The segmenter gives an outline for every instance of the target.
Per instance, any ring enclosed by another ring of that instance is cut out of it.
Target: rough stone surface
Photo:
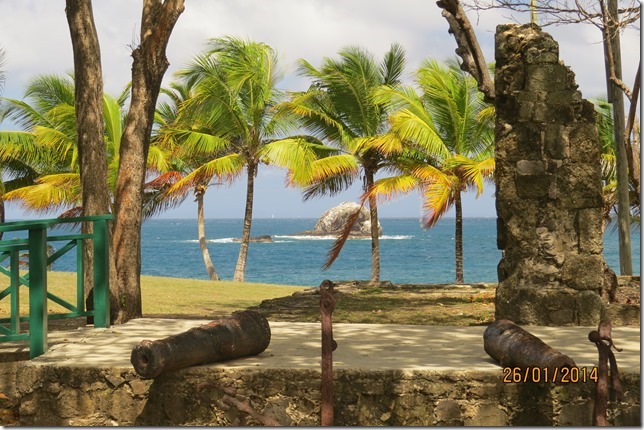
[[[354,202],[344,202],[339,205],[326,211],[319,219],[312,230],[299,233],[305,235],[339,235],[346,224],[347,219],[361,206]],[[360,216],[352,227],[351,236],[358,236],[371,237],[371,225],[369,209],[363,206],[360,210]],[[382,235],[382,228],[379,223],[379,234]]]
[[[132,369],[63,368],[54,366],[26,364],[20,367],[18,389],[21,397],[20,416],[22,426],[94,426],[179,426],[247,426],[260,424],[243,412],[222,403],[225,395],[231,395],[241,402],[248,402],[255,411],[273,419],[285,426],[319,426],[320,372],[312,370],[192,367],[163,375],[152,382],[141,380]],[[381,370],[337,369],[335,376],[335,426],[441,426],[468,425],[472,426],[549,425],[588,426],[595,386],[593,382],[562,385],[525,383],[513,384],[502,383],[501,372],[458,371],[442,372],[406,370]],[[617,425],[639,426],[640,373],[622,373],[623,400],[609,402],[609,423]],[[106,376],[113,376],[131,381],[117,387],[109,383]],[[71,379],[85,381],[78,387],[72,386]],[[61,392],[55,393],[49,389],[58,383]],[[130,389],[134,382],[137,390]]]
[[[495,153],[496,161],[497,246],[504,252],[498,267],[499,283],[496,300],[496,318],[510,319],[519,324],[550,325],[597,325],[602,313],[602,293],[613,289],[605,272],[610,270],[602,257],[603,239],[601,221],[602,194],[600,164],[600,147],[592,104],[582,98],[571,70],[558,60],[558,43],[551,36],[535,26],[499,25],[496,34],[496,66],[495,79],[496,101]]]

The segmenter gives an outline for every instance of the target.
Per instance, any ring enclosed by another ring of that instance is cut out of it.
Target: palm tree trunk
[[[206,188],[205,186],[200,186],[195,189],[195,194],[198,207],[198,232],[199,242],[203,258],[210,280],[218,282],[219,278],[211,259],[209,253],[206,242],[205,234],[204,215],[204,196]]]
[[[372,264],[371,282],[380,282],[380,260],[379,237],[379,226],[376,196],[369,196],[369,202],[371,225]],[[374,172],[370,170],[365,170],[366,185],[368,191],[373,186],[374,180]]]
[[[463,218],[462,209],[461,192],[457,191],[455,199],[455,258],[456,284],[464,284],[463,258]]]
[[[244,221],[240,250],[236,266],[233,280],[239,282],[244,282],[244,278],[251,230],[253,206],[254,188],[254,183],[257,166],[254,162],[249,162],[247,169],[247,191],[245,212]]]
[[[616,149],[617,194],[617,218],[619,249],[620,275],[632,275],[632,253],[630,231],[630,212],[628,174],[628,162],[624,140],[625,118],[623,92],[612,78],[622,80],[621,55],[619,29],[615,28],[615,24],[618,20],[618,0],[608,0],[608,10],[603,9],[605,26],[603,43],[607,65],[608,100],[613,104],[614,133]]]

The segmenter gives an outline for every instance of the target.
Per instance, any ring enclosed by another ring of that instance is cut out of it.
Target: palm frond
[[[405,67],[405,51],[401,44],[392,44],[392,45],[385,55],[382,63],[380,67],[381,82],[385,85],[393,86],[399,83]]]
[[[169,209],[176,207],[184,201],[187,196],[187,193],[176,192],[171,194],[167,192],[171,187],[182,179],[182,173],[175,171],[169,171],[158,176],[144,184],[143,205],[143,217],[148,218]]]
[[[424,104],[422,100],[411,87],[401,87],[397,89],[382,86],[377,93],[378,100],[387,101],[395,111],[390,117],[391,131],[398,136],[400,140],[409,141],[435,156],[444,157],[448,156],[450,151],[436,125],[435,120]]]
[[[81,201],[81,194],[80,175],[73,173],[65,173],[61,174],[48,175],[40,177],[35,185],[19,188],[9,192],[4,195],[4,199],[8,201],[19,201],[22,206],[28,210],[33,211],[47,213],[60,208],[80,205]]]
[[[204,164],[179,180],[170,187],[167,191],[168,195],[174,194],[181,195],[197,185],[208,184],[212,178],[217,177],[220,181],[229,182],[233,181],[242,171],[246,161],[242,155],[238,154],[231,154],[210,161]]]
[[[353,226],[359,218],[364,202],[362,200],[360,207],[353,213],[349,216],[338,237],[333,244],[327,253],[327,258],[322,268],[325,271],[329,269],[338,257],[351,232]]]
[[[402,153],[404,149],[404,146],[402,140],[395,133],[391,132],[382,134],[369,138],[365,146],[368,149],[373,149],[386,158]]]
[[[364,200],[372,196],[376,197],[380,203],[393,200],[414,190],[418,189],[420,182],[418,178],[412,175],[405,174],[379,179],[375,181],[373,185],[366,193],[363,197]]]
[[[337,152],[334,148],[328,147],[315,140],[302,136],[296,137],[274,141],[263,146],[258,153],[259,157],[266,163],[278,166],[289,170],[288,178],[292,185],[296,184],[303,185],[312,182],[312,163],[322,154],[328,155]]]
[[[160,147],[152,144],[149,148],[147,162],[147,169],[152,170],[158,172],[166,172],[170,169],[169,156],[169,151],[165,150]]]
[[[358,174],[360,166],[356,157],[350,154],[338,154],[325,157],[316,160],[311,163],[311,177],[313,182],[322,181],[327,178],[335,176],[354,176]]]
[[[169,127],[164,130],[165,133],[173,136],[186,152],[196,155],[205,155],[216,154],[222,151],[231,143],[230,139],[222,136],[214,135],[207,131],[202,131],[186,129],[177,129]]]
[[[483,181],[492,177],[495,167],[495,162],[494,157],[489,157],[479,160],[474,160],[462,155],[457,154],[444,162],[444,167],[453,171],[462,171],[463,181],[466,185],[474,186],[477,190],[477,197],[482,194],[484,187]]]
[[[116,99],[117,104],[122,108],[123,108],[128,100],[131,96],[132,83],[131,81],[126,84],[124,88]]]
[[[286,111],[291,115],[299,117],[302,124],[306,129],[311,131],[316,136],[323,140],[328,139],[334,141],[341,140],[345,133],[344,126],[341,121],[332,111],[332,106],[324,93],[314,88],[305,93],[294,93],[289,101],[285,101],[276,106],[279,115],[284,115]]]
[[[354,181],[355,177],[349,174],[343,174],[329,177],[320,180],[306,187],[303,192],[303,200],[307,201],[315,197],[326,196],[334,196],[348,189]]]
[[[103,100],[103,111],[104,117],[106,138],[112,143],[117,152],[120,145],[121,137],[123,132],[124,118],[119,101],[104,93]]]
[[[443,175],[435,178],[433,182],[425,185],[423,195],[424,195],[423,206],[425,213],[423,217],[423,224],[425,228],[432,228],[444,214],[450,209],[454,202],[455,196],[455,191],[460,188],[458,180],[455,176],[447,175]]]

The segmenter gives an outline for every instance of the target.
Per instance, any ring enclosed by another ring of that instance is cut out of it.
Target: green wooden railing
[[[0,318],[0,342],[23,340],[29,340],[31,358],[41,355],[48,349],[47,336],[49,319],[70,318],[89,316],[94,316],[94,327],[110,327],[109,292],[109,234],[108,223],[113,215],[98,215],[93,216],[1,223],[0,232],[25,232],[27,237],[0,241],[0,273],[9,277],[10,285],[0,291],[0,300],[10,297],[10,318]],[[47,290],[47,269],[54,261],[76,247],[77,262],[76,303],[72,304]],[[93,272],[93,311],[85,310],[82,256],[86,241],[91,241],[94,253]],[[62,224],[90,222],[94,225],[92,234],[69,234],[48,236],[48,229]],[[29,316],[20,316],[20,285],[27,287],[29,291]],[[47,302],[48,298],[71,312],[48,315]],[[66,241],[67,243],[51,255],[48,255],[48,242]],[[26,274],[20,274],[21,258],[26,252],[28,253],[29,266]],[[28,330],[22,333],[20,325],[24,322],[28,322]],[[9,265],[3,264],[9,258]]]

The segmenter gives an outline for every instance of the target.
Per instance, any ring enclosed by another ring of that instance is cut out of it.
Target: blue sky
[[[334,56],[343,46],[356,45],[365,47],[379,59],[393,42],[401,43],[407,51],[407,69],[410,74],[424,58],[447,59],[454,55],[455,43],[434,1],[422,0],[399,0],[395,2],[379,0],[187,0],[186,9],[175,28],[168,49],[170,65],[165,82],[203,48],[206,39],[228,35],[244,37],[268,43],[278,52],[287,74],[281,85],[284,89],[303,90],[309,83],[294,73],[296,61],[302,57],[316,66],[324,56]],[[0,46],[5,48],[7,79],[4,90],[5,97],[21,98],[27,81],[38,74],[51,73],[63,74],[73,69],[72,53],[63,1],[21,0],[0,0],[0,16],[4,17],[0,30]],[[94,1],[94,13],[101,45],[105,90],[116,95],[130,79],[131,47],[136,44],[140,17],[140,3],[129,0]],[[605,83],[601,35],[598,29],[590,25],[546,28],[560,43],[560,57],[577,74],[577,81],[585,99],[605,95]],[[328,208],[344,201],[356,201],[360,193],[359,185],[334,198],[320,198],[304,203],[298,190],[284,188],[284,171],[263,166],[258,176],[254,212],[256,217],[317,217]],[[245,181],[243,177],[230,187],[212,187],[206,194],[206,218],[242,218],[245,198]],[[490,11],[478,15],[469,13],[488,62],[493,61],[493,40],[496,25],[514,20],[524,23],[528,17],[511,17],[506,13]],[[639,31],[629,30],[623,34],[622,44],[623,54],[625,83],[632,84],[639,59],[640,45]],[[416,194],[381,205],[380,215],[384,217],[418,217],[421,213],[421,200]],[[495,217],[493,186],[489,185],[484,195],[476,200],[471,192],[465,197],[464,212],[466,217]],[[196,216],[196,205],[190,197],[180,207],[162,214],[163,218],[191,218]],[[14,205],[9,205],[7,219],[25,218],[25,214]],[[12,129],[14,124],[4,122],[0,129]]]

